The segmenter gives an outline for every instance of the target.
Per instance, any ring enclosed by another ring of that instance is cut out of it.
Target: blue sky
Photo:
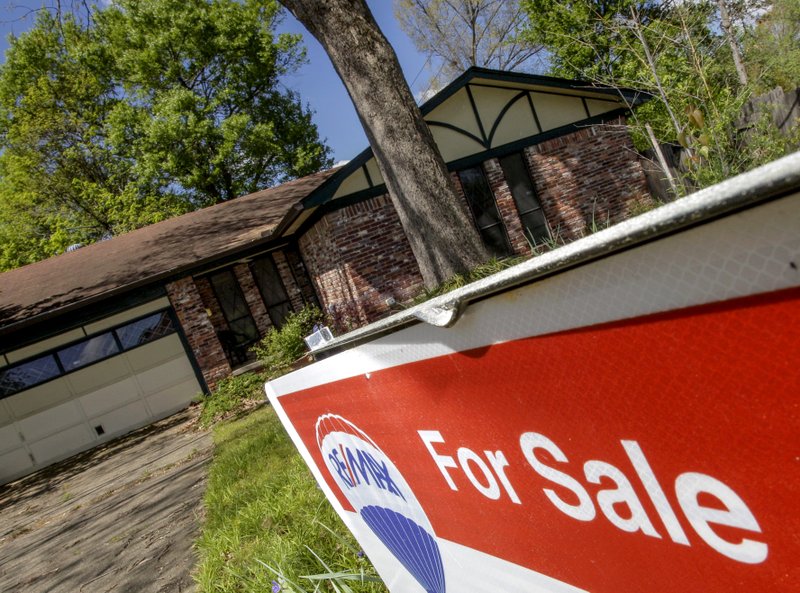
[[[296,73],[286,78],[284,84],[289,88],[298,92],[304,102],[308,104],[315,113],[315,119],[320,135],[332,149],[335,161],[349,160],[369,145],[348,95],[323,49],[288,12],[279,31],[303,33],[309,62]],[[426,56],[417,52],[410,40],[400,28],[393,15],[391,0],[367,0],[377,21],[397,53],[402,67],[415,95],[420,95],[428,89],[430,73],[426,68]],[[4,56],[7,45],[7,39],[10,34],[18,35],[31,27],[34,19],[32,10],[44,3],[53,4],[44,0],[0,0],[0,51]]]

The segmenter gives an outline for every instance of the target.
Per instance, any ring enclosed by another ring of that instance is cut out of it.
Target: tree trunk
[[[748,83],[748,79],[741,52],[734,34],[732,22],[726,5],[725,0],[717,0],[717,4],[720,12],[721,27],[727,40],[732,53],[732,56],[739,80],[740,84],[745,87]]]
[[[353,101],[394,205],[418,263],[426,286],[432,288],[457,273],[464,273],[487,259],[487,253],[465,205],[456,193],[445,164],[411,94],[394,51],[380,30],[364,0],[280,0],[324,47]]]

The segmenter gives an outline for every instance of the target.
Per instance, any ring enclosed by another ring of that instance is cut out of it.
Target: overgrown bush
[[[284,372],[294,363],[306,353],[307,349],[304,338],[312,332],[315,325],[323,323],[323,315],[319,308],[308,305],[298,312],[290,313],[280,329],[271,328],[264,338],[252,349],[265,366],[265,371],[271,378]]]
[[[259,373],[245,373],[238,376],[227,377],[219,382],[213,392],[202,400],[202,408],[200,416],[200,425],[207,426],[223,418],[234,416],[242,411],[251,407],[253,403],[263,401],[264,397],[263,385],[267,379],[266,375]]]

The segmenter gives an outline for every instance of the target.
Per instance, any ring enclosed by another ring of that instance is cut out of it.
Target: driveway
[[[180,413],[95,449],[81,454],[19,481],[0,487],[0,591],[10,593],[131,593],[182,592],[195,590],[191,575],[195,560],[192,544],[199,532],[206,475],[212,447],[210,432],[196,429],[197,408]]]

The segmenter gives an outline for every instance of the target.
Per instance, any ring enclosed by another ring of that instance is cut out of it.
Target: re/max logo
[[[365,485],[376,487],[399,497],[405,501],[405,498],[391,476],[385,461],[379,461],[369,452],[358,449],[354,450],[339,443],[338,448],[332,448],[328,455],[328,459],[333,473],[339,476],[340,482],[349,488]]]

